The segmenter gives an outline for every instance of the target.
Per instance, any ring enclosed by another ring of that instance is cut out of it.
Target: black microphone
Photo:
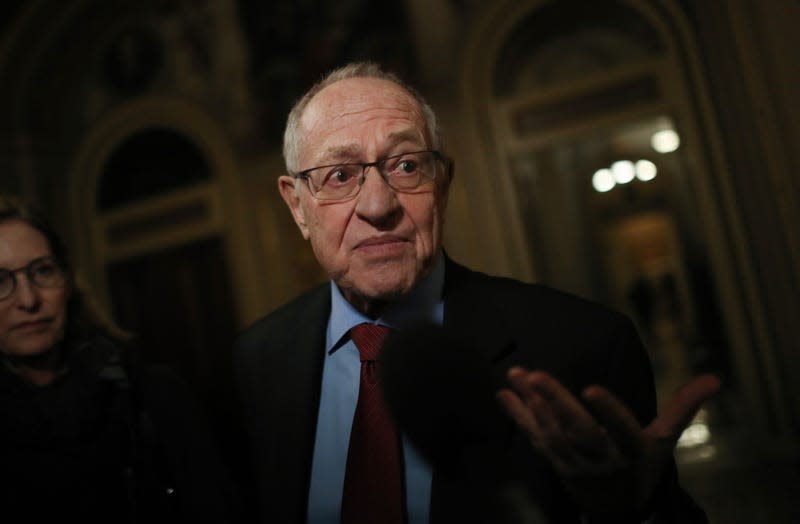
[[[424,325],[404,330],[393,330],[385,342],[379,357],[380,382],[387,405],[396,423],[425,458],[435,467],[448,474],[458,474],[459,450],[466,445],[484,441],[492,436],[504,419],[494,395],[489,359],[452,332],[435,325]]]
[[[540,524],[545,522],[538,508],[527,495],[521,485],[510,480],[507,447],[514,425],[502,410],[494,395],[501,385],[494,381],[490,356],[458,332],[435,325],[420,325],[411,329],[393,330],[385,342],[379,357],[380,382],[384,398],[398,428],[432,466],[438,477],[445,477],[460,495],[461,512],[474,518],[479,514],[494,523]]]

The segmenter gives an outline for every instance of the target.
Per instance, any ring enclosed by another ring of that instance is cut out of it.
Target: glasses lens
[[[343,164],[335,166],[319,168],[308,172],[309,179],[316,192],[315,196],[320,199],[331,200],[345,198],[352,195],[357,191],[362,170],[361,164]]]
[[[7,298],[13,291],[15,285],[14,281],[14,277],[10,271],[4,270],[0,270],[0,299]]]
[[[43,258],[35,261],[30,264],[28,272],[29,277],[33,283],[40,287],[56,287],[62,285],[64,281],[64,273],[60,266],[51,258]]]
[[[391,186],[396,189],[401,190],[407,190],[414,189],[426,181],[434,179],[435,173],[435,154],[432,152],[415,152],[391,157],[386,160],[383,167],[385,175]]]

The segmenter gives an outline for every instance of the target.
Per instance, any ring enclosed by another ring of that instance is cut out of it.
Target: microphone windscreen
[[[491,363],[487,355],[453,332],[436,325],[424,325],[404,330],[393,330],[387,339],[379,357],[380,382],[388,408],[400,430],[405,433],[421,454],[438,470],[447,474],[458,475],[459,459],[465,450],[497,434],[498,428],[505,427],[505,419],[495,398],[495,389],[492,382]]]
[[[451,330],[436,325],[425,325],[405,330],[392,330],[381,350],[378,367],[384,398],[396,424],[433,468],[438,476],[445,478],[457,494],[452,502],[460,506],[459,514],[469,521],[503,524],[548,524],[538,504],[523,485],[509,476],[506,448],[513,425],[500,407],[494,393],[501,385],[494,382],[492,362],[486,351],[476,346],[474,342]]]

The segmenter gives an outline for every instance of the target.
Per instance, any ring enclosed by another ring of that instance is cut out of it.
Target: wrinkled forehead
[[[301,143],[303,148],[319,146],[321,141],[334,134],[341,139],[346,138],[349,131],[353,131],[353,140],[358,141],[357,131],[366,125],[379,130],[383,126],[393,126],[395,134],[415,135],[421,139],[424,146],[431,143],[428,129],[420,106],[416,99],[401,86],[388,80],[373,78],[352,78],[338,81],[317,93],[308,104],[300,120],[300,129],[303,139]]]

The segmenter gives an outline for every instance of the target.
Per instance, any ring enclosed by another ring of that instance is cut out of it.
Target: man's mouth
[[[408,244],[408,240],[402,237],[394,235],[387,235],[389,236],[374,237],[366,239],[358,243],[355,250],[365,254],[377,256],[390,256],[398,253],[404,250]]]

